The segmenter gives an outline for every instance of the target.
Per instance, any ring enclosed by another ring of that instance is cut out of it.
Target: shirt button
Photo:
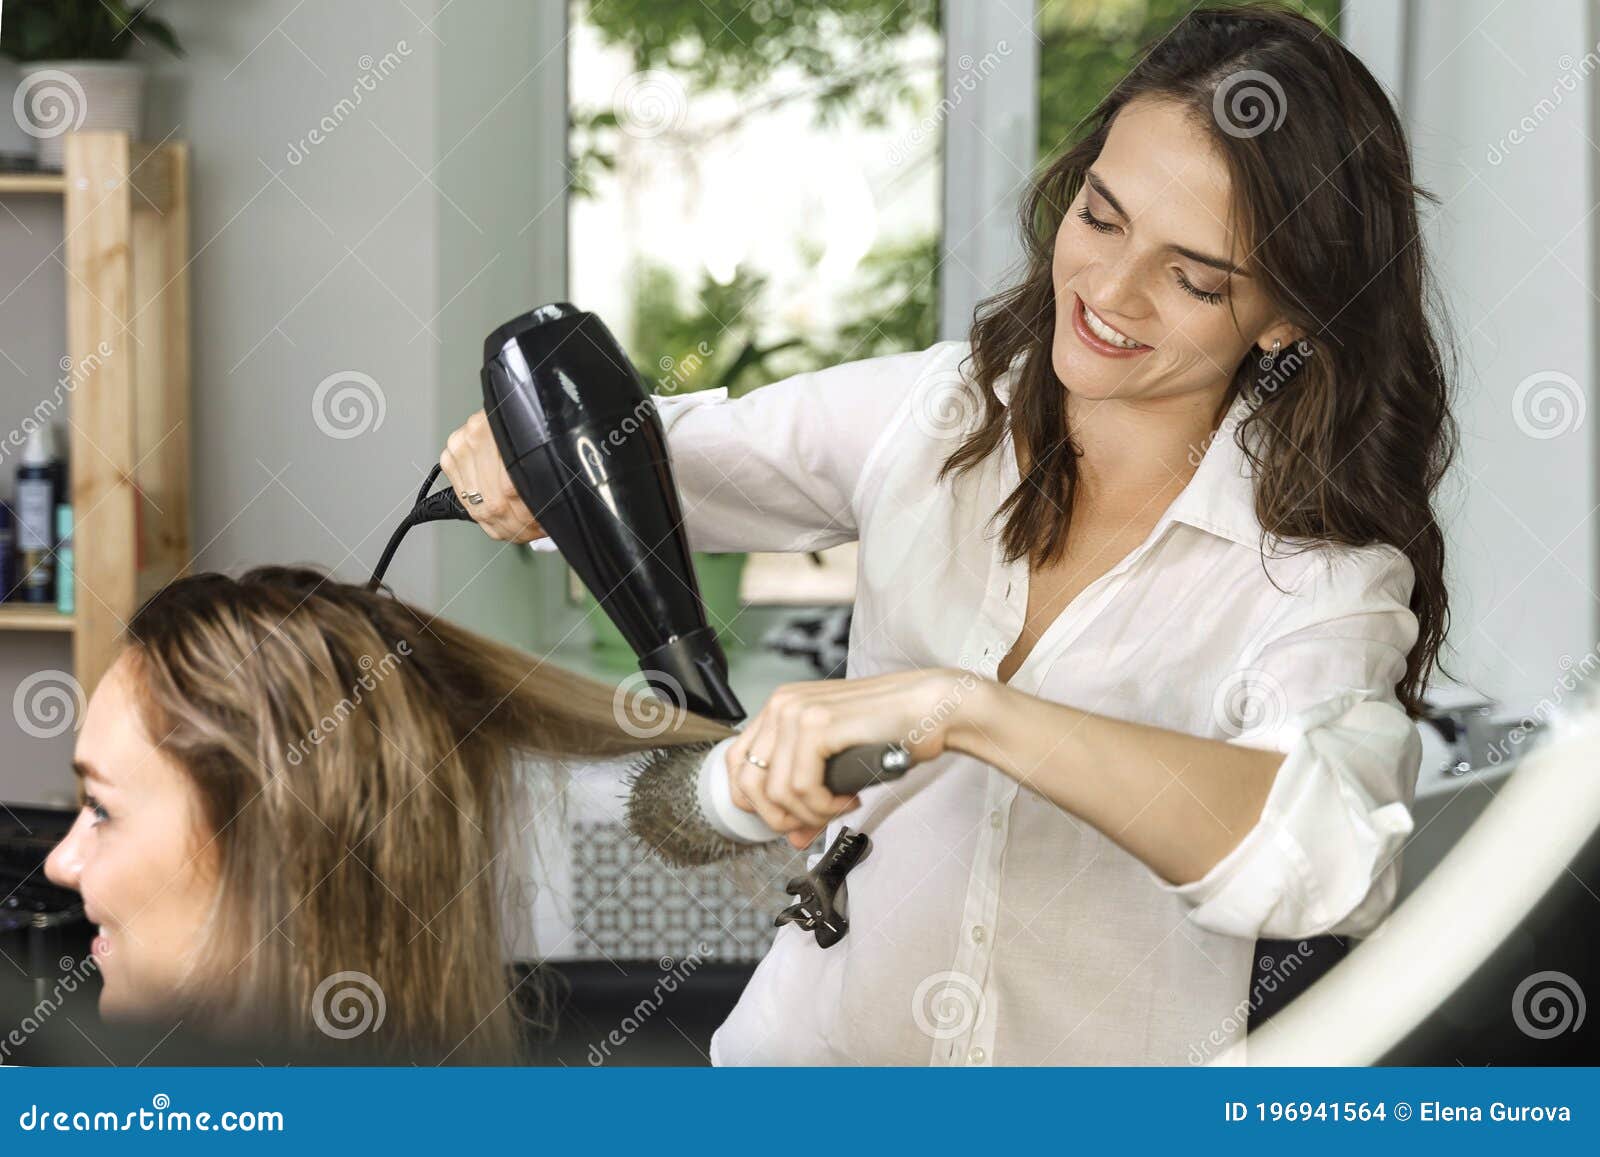
[[[985,938],[985,928],[981,925],[975,925],[971,930],[971,938],[974,943],[982,943]]]
[[[975,1046],[970,1051],[969,1056],[972,1063],[981,1064],[985,1060],[986,1054],[984,1048]]]
[[[999,829],[1003,824],[1003,813],[997,809],[992,811],[989,816],[989,823],[992,828]]]

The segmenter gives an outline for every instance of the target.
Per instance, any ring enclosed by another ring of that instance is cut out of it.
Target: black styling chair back
[[[1249,999],[1248,1031],[1254,1031],[1303,993],[1345,957],[1356,942],[1350,937],[1322,935],[1299,940],[1257,939]]]

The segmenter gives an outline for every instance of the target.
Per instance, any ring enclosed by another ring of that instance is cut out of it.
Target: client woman
[[[519,1008],[537,1004],[509,983],[501,914],[514,821],[513,759],[518,752],[547,757],[602,757],[728,734],[716,724],[682,715],[664,740],[645,742],[622,728],[612,691],[380,594],[301,568],[260,567],[238,579],[207,573],[176,581],[145,603],[128,626],[124,650],[96,687],[78,734],[74,759],[84,809],[45,865],[50,880],[81,892],[88,918],[99,926],[93,952],[104,981],[100,1009],[109,1018],[178,1022],[210,1033],[256,1035],[332,1048],[348,1037],[363,1051],[411,1063],[513,1063],[519,1052]]]
[[[692,547],[708,551],[809,551],[860,540],[848,678],[780,688],[732,746],[735,785],[750,806],[799,845],[846,825],[870,834],[875,849],[848,877],[849,936],[826,950],[795,924],[784,926],[711,1046],[717,1063],[1182,1064],[1213,1057],[1244,1036],[1256,939],[1368,933],[1393,903],[1421,746],[1412,721],[1446,630],[1444,539],[1430,504],[1452,444],[1446,373],[1435,331],[1407,139],[1384,90],[1333,34],[1281,8],[1195,10],[1149,49],[1087,119],[1081,137],[1043,165],[1020,214],[1026,262],[1020,282],[981,306],[967,339],[798,375],[734,400],[712,392],[661,400]],[[541,533],[509,484],[480,414],[452,436],[440,461],[454,485],[486,496],[470,509],[493,537],[527,542]],[[853,743],[903,739],[923,762],[900,782],[867,789],[851,813],[821,785],[823,757]]]

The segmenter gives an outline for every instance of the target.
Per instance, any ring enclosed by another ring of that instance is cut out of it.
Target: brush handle
[[[904,747],[896,743],[859,745],[848,748],[829,758],[825,764],[824,781],[829,790],[837,795],[852,795],[873,784],[892,781],[901,777],[910,769],[911,761]]]
[[[781,839],[757,814],[745,811],[733,803],[726,754],[734,736],[717,742],[700,766],[696,791],[701,814],[709,824],[725,837],[744,843],[758,844]],[[898,779],[910,769],[912,760],[900,744],[869,744],[848,748],[829,758],[825,766],[824,783],[836,795],[852,795],[868,786]]]

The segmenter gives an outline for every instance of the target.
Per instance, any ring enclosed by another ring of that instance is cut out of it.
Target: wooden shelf
[[[190,477],[187,151],[180,141],[145,147],[122,133],[80,132],[65,136],[64,246],[67,268],[67,351],[77,385],[71,399],[71,500],[74,511],[74,574],[77,583],[74,674],[87,695],[114,658],[123,627],[137,609],[143,572],[174,573],[190,562]]]
[[[71,637],[73,674],[88,695],[115,657],[124,625],[153,585],[185,570],[190,562],[190,433],[188,153],[184,142],[141,143],[120,132],[76,132],[65,135],[65,173],[0,173],[0,194],[58,195],[61,199],[66,292],[69,409],[52,420],[68,424],[76,613],[63,616],[51,605],[0,603],[0,630],[66,631]]]
[[[76,615],[62,614],[51,604],[25,604],[0,602],[0,630],[23,630],[69,632],[75,629]]]
[[[64,173],[39,172],[2,172],[0,176],[0,195],[13,194],[63,194],[66,187],[66,177]]]

